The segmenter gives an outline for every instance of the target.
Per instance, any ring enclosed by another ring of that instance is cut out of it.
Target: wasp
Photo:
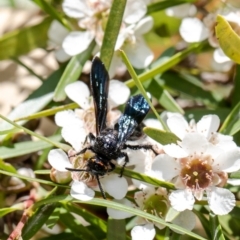
[[[86,137],[89,141],[88,146],[84,148],[78,153],[76,155],[84,154],[88,150],[92,151],[95,154],[87,160],[86,168],[82,169],[66,168],[67,170],[76,172],[85,171],[95,176],[99,186],[103,198],[106,199],[106,196],[101,185],[99,178],[109,172],[113,171],[115,168],[115,163],[112,161],[120,158],[124,158],[124,163],[121,170],[120,177],[122,177],[124,168],[129,161],[128,154],[122,151],[127,148],[134,150],[142,149],[151,150],[156,154],[157,154],[151,145],[132,145],[126,144],[126,141],[130,139],[136,129],[143,120],[149,111],[150,107],[144,97],[140,94],[132,97],[128,100],[123,113],[113,128],[108,128],[106,125],[106,120],[108,108],[109,75],[102,61],[97,56],[93,60],[90,75],[90,85],[94,103],[96,126],[96,137],[92,132]]]

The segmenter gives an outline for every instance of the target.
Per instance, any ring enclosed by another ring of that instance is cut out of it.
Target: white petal
[[[159,120],[153,118],[149,118],[143,121],[146,126],[149,127],[158,129],[163,130],[163,127]]]
[[[214,163],[214,167],[219,169],[220,170],[230,173],[230,172],[234,172],[239,170],[240,168],[240,152],[237,147],[228,151],[226,151],[220,155],[216,158]]]
[[[94,198],[95,193],[92,189],[88,188],[86,184],[82,182],[76,181],[75,180],[72,184],[70,193],[73,198],[83,201],[88,201]]]
[[[126,6],[124,14],[123,19],[126,23],[131,24],[138,22],[146,13],[147,9],[146,4],[141,0],[136,1],[134,0],[128,0]]]
[[[55,20],[51,23],[51,24],[48,31],[48,36],[51,42],[57,46],[61,46],[62,42],[66,36],[67,36],[69,32],[59,21]]]
[[[71,163],[70,164],[69,159],[67,155],[63,150],[59,149],[53,149],[49,152],[48,157],[48,161],[52,167],[59,171],[63,172],[67,172],[66,168],[71,168],[73,167]]]
[[[73,31],[67,35],[63,41],[62,46],[64,50],[68,55],[73,56],[74,56],[86,50],[91,42],[93,40],[94,36],[91,32],[87,31]]]
[[[137,41],[134,45],[132,44],[126,44],[123,48],[127,55],[131,63],[135,68],[140,69],[147,68],[145,67],[149,66],[152,61],[154,57],[153,53],[149,47],[147,45],[145,41],[142,37],[138,37],[137,40]]]
[[[86,13],[88,9],[88,7],[86,3],[88,1],[74,0],[64,0],[63,4],[62,2],[63,11],[70,17],[77,18],[81,18],[85,17]]]
[[[130,90],[124,83],[117,80],[111,80],[109,86],[109,99],[111,108],[114,108],[127,102],[128,99],[130,95]]]
[[[213,133],[217,131],[218,129],[220,124],[220,120],[218,116],[216,115],[205,115],[207,116],[203,116],[199,122],[197,123],[197,127],[198,133],[200,133],[204,135],[205,137],[209,139],[211,137],[211,133]]]
[[[65,87],[65,91],[67,95],[71,100],[75,102],[84,109],[90,108],[89,107],[89,103],[90,91],[88,87],[84,82],[80,81],[76,81],[76,82],[70,84]]]
[[[179,31],[181,36],[186,42],[191,42],[189,43],[196,42],[200,42],[208,38],[209,34],[209,32],[208,28],[206,28],[202,21],[197,18],[184,18],[181,23]]]
[[[66,53],[62,47],[54,51],[55,56],[57,60],[57,61],[62,62],[64,62],[70,59],[72,57]]]
[[[187,134],[186,134],[182,141],[181,145],[184,150],[190,154],[195,152],[200,153],[205,152],[209,144],[208,140],[202,135],[197,133],[189,133]]]
[[[63,111],[56,113],[55,118],[55,122],[59,127],[63,127],[69,125],[75,124],[79,124],[79,126],[83,126],[83,122],[77,117],[74,111],[70,110],[65,110],[67,111]]]
[[[225,55],[225,54],[221,48],[218,48],[214,50],[213,57],[216,62],[222,64],[220,63],[231,62],[231,59]]]
[[[187,190],[175,190],[177,191],[173,191],[169,196],[169,199],[172,207],[176,210],[181,212],[182,211],[187,210],[185,209],[192,210],[193,208],[193,207],[195,200],[191,191]]]
[[[110,208],[107,208],[107,212],[110,217],[114,219],[125,219],[133,216],[133,214],[127,212],[114,209]],[[121,203],[122,204],[129,207],[134,207],[134,204],[130,201],[129,200],[124,198],[125,199],[117,200],[113,200],[113,202]]]
[[[181,139],[184,137],[187,132],[188,127],[188,123],[183,116],[175,115],[167,119],[167,124],[170,130]]]
[[[234,186],[239,186],[240,184],[240,179],[229,179],[228,178],[227,183],[230,184]]]
[[[131,234],[132,240],[153,240],[155,236],[156,232],[156,231],[153,224],[151,223],[149,223],[142,226],[136,226],[131,230]]]
[[[185,151],[179,146],[175,144],[169,144],[164,146],[163,145],[163,149],[165,153],[172,157],[177,158],[181,158],[189,156],[187,155],[189,154]]]
[[[196,218],[194,214],[192,214],[194,213],[188,210],[186,210],[182,212],[172,221],[172,223],[177,225],[181,227],[190,231],[195,227],[196,223]],[[181,233],[173,229],[173,231],[177,232],[181,234],[184,234],[182,233]]]
[[[215,214],[220,215],[224,215],[229,213],[234,207],[236,203],[235,197],[233,193],[232,193],[227,189],[220,188],[216,187],[212,187],[207,190],[207,195],[209,207]]]
[[[166,9],[166,14],[171,17],[181,18],[185,18],[186,17],[195,15],[197,11],[196,7],[193,4],[187,3],[171,7]]]
[[[159,154],[155,159],[152,165],[152,168],[153,176],[159,179],[168,181],[173,179],[173,178],[179,174],[179,168],[180,168],[175,159],[165,154]]]
[[[62,136],[66,142],[70,143],[71,145],[77,152],[81,150],[83,146],[83,144],[86,138],[87,134],[88,134],[84,128],[76,124],[72,124],[72,125],[65,126],[62,130]]]
[[[149,17],[146,17],[140,20],[137,24],[134,30],[136,36],[137,35],[142,35],[150,31],[153,27],[154,22],[152,17],[151,16],[147,16]]]
[[[211,66],[213,70],[221,72],[227,72],[232,68],[234,64],[233,61],[228,61],[221,63],[216,62],[214,58],[213,58],[211,62]]]
[[[107,176],[106,176],[102,179],[101,180],[102,185],[103,185],[106,192],[110,195],[116,199],[120,199],[124,198],[127,192],[128,186],[128,184],[125,178],[123,177],[119,177],[119,175],[117,174],[111,174]]]

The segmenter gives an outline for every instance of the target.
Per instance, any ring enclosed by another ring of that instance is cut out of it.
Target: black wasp
[[[86,165],[86,169],[78,169],[66,168],[70,171],[84,171],[88,172],[96,177],[102,196],[107,199],[100,183],[99,176],[103,176],[107,173],[115,169],[115,164],[111,161],[123,157],[125,158],[125,162],[122,168],[120,176],[122,176],[124,168],[129,161],[127,153],[121,151],[124,149],[129,148],[135,150],[142,149],[151,149],[156,154],[151,145],[129,145],[125,143],[131,136],[147,114],[150,108],[146,100],[141,94],[131,97],[127,103],[124,112],[119,119],[113,128],[107,128],[106,121],[108,102],[109,75],[102,61],[96,56],[93,61],[90,76],[91,91],[93,96],[95,110],[96,126],[96,136],[89,132],[88,138],[90,142],[89,146],[83,149],[75,155],[84,154],[87,150],[91,150],[95,155],[89,159]]]

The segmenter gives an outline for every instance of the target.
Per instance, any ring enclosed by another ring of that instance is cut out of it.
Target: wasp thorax
[[[184,184],[188,187],[194,190],[201,190],[206,188],[212,183],[213,173],[212,166],[209,161],[205,159],[196,158],[186,161],[185,160],[181,163],[184,164],[184,165],[181,171],[180,175]]]

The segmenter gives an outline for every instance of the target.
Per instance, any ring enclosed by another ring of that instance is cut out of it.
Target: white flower
[[[71,190],[70,192],[71,196],[75,198],[83,201],[87,201],[92,199],[95,194],[94,190],[100,191],[94,178],[91,174],[84,172],[71,172],[72,176],[73,182],[71,186]],[[49,162],[53,168],[60,172],[68,172],[67,168],[72,168],[85,169],[87,164],[87,160],[83,160],[79,157],[76,157],[72,162],[64,151],[60,149],[54,149],[49,152],[48,159]],[[104,191],[108,192],[108,194],[116,199],[122,199],[126,194],[128,185],[126,180],[124,177],[120,178],[117,174],[111,173],[113,174],[106,175],[102,178],[100,180]]]
[[[179,31],[182,38],[187,42],[191,43],[196,42],[200,42],[208,38],[209,34],[209,31],[202,21],[197,18],[184,18],[181,23]]]
[[[197,10],[195,6],[195,5],[188,3],[184,3],[186,4],[183,4],[171,7],[166,9],[166,14],[171,17],[182,18],[190,16],[194,16],[196,14]]]
[[[193,132],[186,134],[178,144],[173,144],[165,145],[163,148],[166,154],[158,155],[152,165],[152,169],[154,176],[167,181],[173,181],[178,190],[174,191],[170,194],[169,199],[173,208],[178,211],[182,211],[187,209],[192,210],[194,202],[195,202],[194,197],[199,200],[203,200],[204,193],[206,193],[208,202],[210,208],[215,214],[222,215],[229,213],[235,205],[235,197],[228,189],[224,189],[220,187],[226,183],[227,179],[227,173],[233,172],[239,170],[240,166],[240,152],[237,147],[232,147],[232,145],[223,147],[223,145],[213,144],[208,140],[208,131],[203,133]]]
[[[135,193],[134,198],[136,202],[138,207],[136,207],[133,203],[126,199],[123,199],[117,202],[121,203],[129,207],[135,208],[139,208],[139,209],[148,213],[153,214],[166,221],[171,222],[175,224],[185,228],[189,230],[193,229],[195,225],[195,218],[194,214],[190,211],[185,211],[180,213],[175,211],[171,208],[170,209],[170,204],[167,197],[167,192],[163,188],[159,188],[156,190],[152,187],[148,187],[143,190]],[[160,229],[162,229],[166,226],[156,223],[154,224],[145,219],[141,217],[137,217],[135,220],[135,225],[131,231],[132,239],[137,239],[150,240],[154,239],[156,232],[154,225]],[[108,215],[115,219],[123,219],[128,218],[133,216],[132,214],[109,208],[107,208]]]

